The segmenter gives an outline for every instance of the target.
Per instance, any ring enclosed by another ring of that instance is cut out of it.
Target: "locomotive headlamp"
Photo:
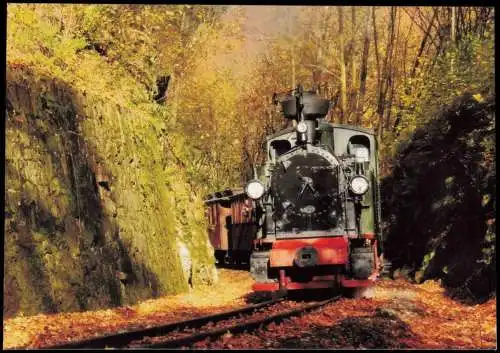
[[[363,176],[359,175],[352,177],[350,184],[350,188],[353,193],[357,195],[362,195],[367,192],[369,185],[368,179]]]
[[[297,132],[301,133],[305,133],[307,130],[307,126],[305,122],[302,121],[298,123],[296,128]]]
[[[263,184],[260,181],[256,180],[252,180],[246,185],[245,190],[246,194],[252,199],[256,200],[260,198],[264,194],[265,188]]]

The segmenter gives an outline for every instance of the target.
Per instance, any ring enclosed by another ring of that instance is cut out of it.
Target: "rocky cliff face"
[[[402,145],[394,160],[393,173],[382,181],[383,211],[387,225],[386,255],[391,259],[394,268],[406,268],[418,282],[432,277],[441,279],[450,293],[462,299],[485,300],[496,292],[496,280],[495,211],[496,207],[495,96],[484,100],[480,97],[465,94],[441,112],[436,118],[417,130],[409,141]]]
[[[4,310],[4,315],[86,310],[130,303],[163,294],[178,293],[197,283],[216,280],[211,248],[206,237],[202,203],[192,193],[182,171],[162,148],[161,139],[166,133],[162,121],[155,112],[153,104],[141,106],[116,103],[74,83],[70,78],[66,80],[44,73],[39,69],[22,64],[9,64],[7,70],[7,97],[5,185]],[[187,249],[182,255],[189,254],[189,261],[181,261],[179,242]],[[190,269],[183,269],[183,262],[189,264]]]

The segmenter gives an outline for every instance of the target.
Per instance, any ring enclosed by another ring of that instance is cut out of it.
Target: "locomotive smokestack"
[[[328,112],[330,105],[330,101],[320,97],[313,91],[309,91],[303,92],[302,87],[299,85],[293,93],[286,96],[281,102],[283,113],[286,119],[292,119],[297,121],[297,132],[299,141],[313,144],[315,140],[317,119],[324,118]]]

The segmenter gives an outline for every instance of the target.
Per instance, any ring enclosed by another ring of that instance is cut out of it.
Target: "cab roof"
[[[353,125],[345,124],[331,123],[325,122],[320,121],[319,124],[320,129],[322,128],[320,127],[330,126],[334,128],[340,128],[357,131],[365,133],[371,135],[375,135],[375,134],[374,130]],[[278,137],[294,131],[296,129],[292,126],[290,126],[273,134],[266,137],[266,141],[277,138]]]

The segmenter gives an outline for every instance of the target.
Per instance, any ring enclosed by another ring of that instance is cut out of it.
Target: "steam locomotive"
[[[382,250],[380,224],[380,197],[378,181],[377,143],[373,130],[353,126],[329,123],[324,120],[330,107],[330,101],[322,98],[313,91],[304,91],[300,86],[275,101],[281,105],[284,118],[292,121],[290,126],[266,138],[266,159],[255,178],[247,183],[244,189],[230,189],[208,195],[205,201],[209,226],[209,236],[219,262],[249,262],[250,271],[255,281],[253,291],[282,291],[315,288],[365,288],[371,286],[379,275],[381,264],[379,256]]]

